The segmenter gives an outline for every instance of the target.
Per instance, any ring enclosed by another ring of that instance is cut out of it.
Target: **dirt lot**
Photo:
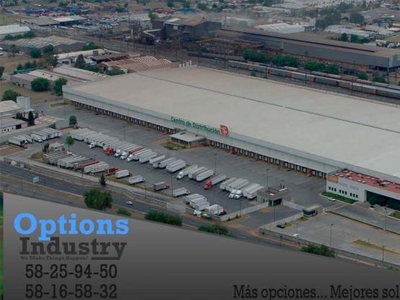
[[[59,99],[62,99],[62,97],[58,97],[54,95],[49,91],[50,92],[35,92],[29,89],[21,87],[14,85],[11,83],[4,80],[0,81],[0,99],[5,91],[9,89],[13,90],[24,96],[30,97],[31,99],[31,104],[33,105],[48,102],[53,102]]]
[[[29,55],[17,55],[13,58],[6,56],[7,53],[5,53],[3,57],[0,57],[0,65],[5,67],[4,74],[8,73],[16,69],[16,68],[19,63],[24,64],[29,61],[33,59],[28,56]]]

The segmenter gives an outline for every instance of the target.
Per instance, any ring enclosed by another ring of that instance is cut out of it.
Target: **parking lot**
[[[196,164],[212,169],[216,168],[219,174],[226,173],[228,177],[245,178],[251,182],[258,183],[264,186],[269,186],[283,184],[291,190],[293,201],[301,205],[308,206],[318,203],[326,207],[334,204],[325,198],[319,196],[319,193],[325,190],[325,181],[317,178],[307,177],[303,174],[291,171],[246,157],[230,154],[224,151],[215,149],[210,147],[205,147],[173,151],[162,146],[162,142],[167,140],[168,136],[156,131],[109,117],[94,114],[94,113],[67,106],[53,108],[46,113],[63,118],[64,116],[68,119],[72,115],[77,116],[79,127],[87,127],[91,129],[102,133],[108,135],[152,149],[158,153],[176,157],[185,160],[188,165]],[[154,173],[150,166],[146,166],[145,173],[138,175],[147,176],[148,181],[159,179],[166,182],[170,179],[167,172],[163,173],[158,171]],[[187,188],[193,193],[199,191],[213,195],[214,191],[204,191],[200,184],[196,184],[192,191],[188,185]],[[186,181],[178,182],[173,182],[174,188],[183,186]],[[80,149],[78,143],[73,148],[75,151]],[[238,208],[238,203],[234,202],[233,205]],[[213,203],[212,198],[205,196]],[[91,154],[93,149],[87,149]],[[139,174],[135,170],[133,174]],[[100,152],[100,148],[95,150]],[[84,156],[84,153],[78,153]]]
[[[299,238],[317,243],[352,252],[379,260],[383,260],[400,265],[400,236],[386,231],[362,224],[361,223],[328,213],[319,215],[311,218],[307,221],[298,221],[292,222],[290,227],[282,229],[275,227],[269,229],[287,235],[293,236],[297,233]]]

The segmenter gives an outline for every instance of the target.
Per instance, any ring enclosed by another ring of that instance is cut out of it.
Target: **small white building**
[[[342,170],[344,171],[337,172],[327,177],[326,192],[335,194],[357,201],[366,202],[368,193],[372,193],[393,199],[400,200],[400,184],[380,179],[376,177],[358,173],[348,170]]]
[[[303,25],[297,24],[277,23],[273,24],[269,24],[259,25],[254,28],[259,29],[264,31],[280,33],[287,34],[293,33],[304,32],[305,31],[305,27]]]

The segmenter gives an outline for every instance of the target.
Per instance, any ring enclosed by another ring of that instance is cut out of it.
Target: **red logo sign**
[[[229,127],[226,125],[220,125],[220,134],[223,136],[229,136]]]

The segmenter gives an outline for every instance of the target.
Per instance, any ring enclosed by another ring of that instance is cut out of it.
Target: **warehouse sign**
[[[171,117],[170,121],[173,123],[175,123],[188,127],[195,129],[201,130],[209,133],[220,134],[221,134],[221,130],[217,128],[201,124],[195,122],[189,121],[179,118]]]

